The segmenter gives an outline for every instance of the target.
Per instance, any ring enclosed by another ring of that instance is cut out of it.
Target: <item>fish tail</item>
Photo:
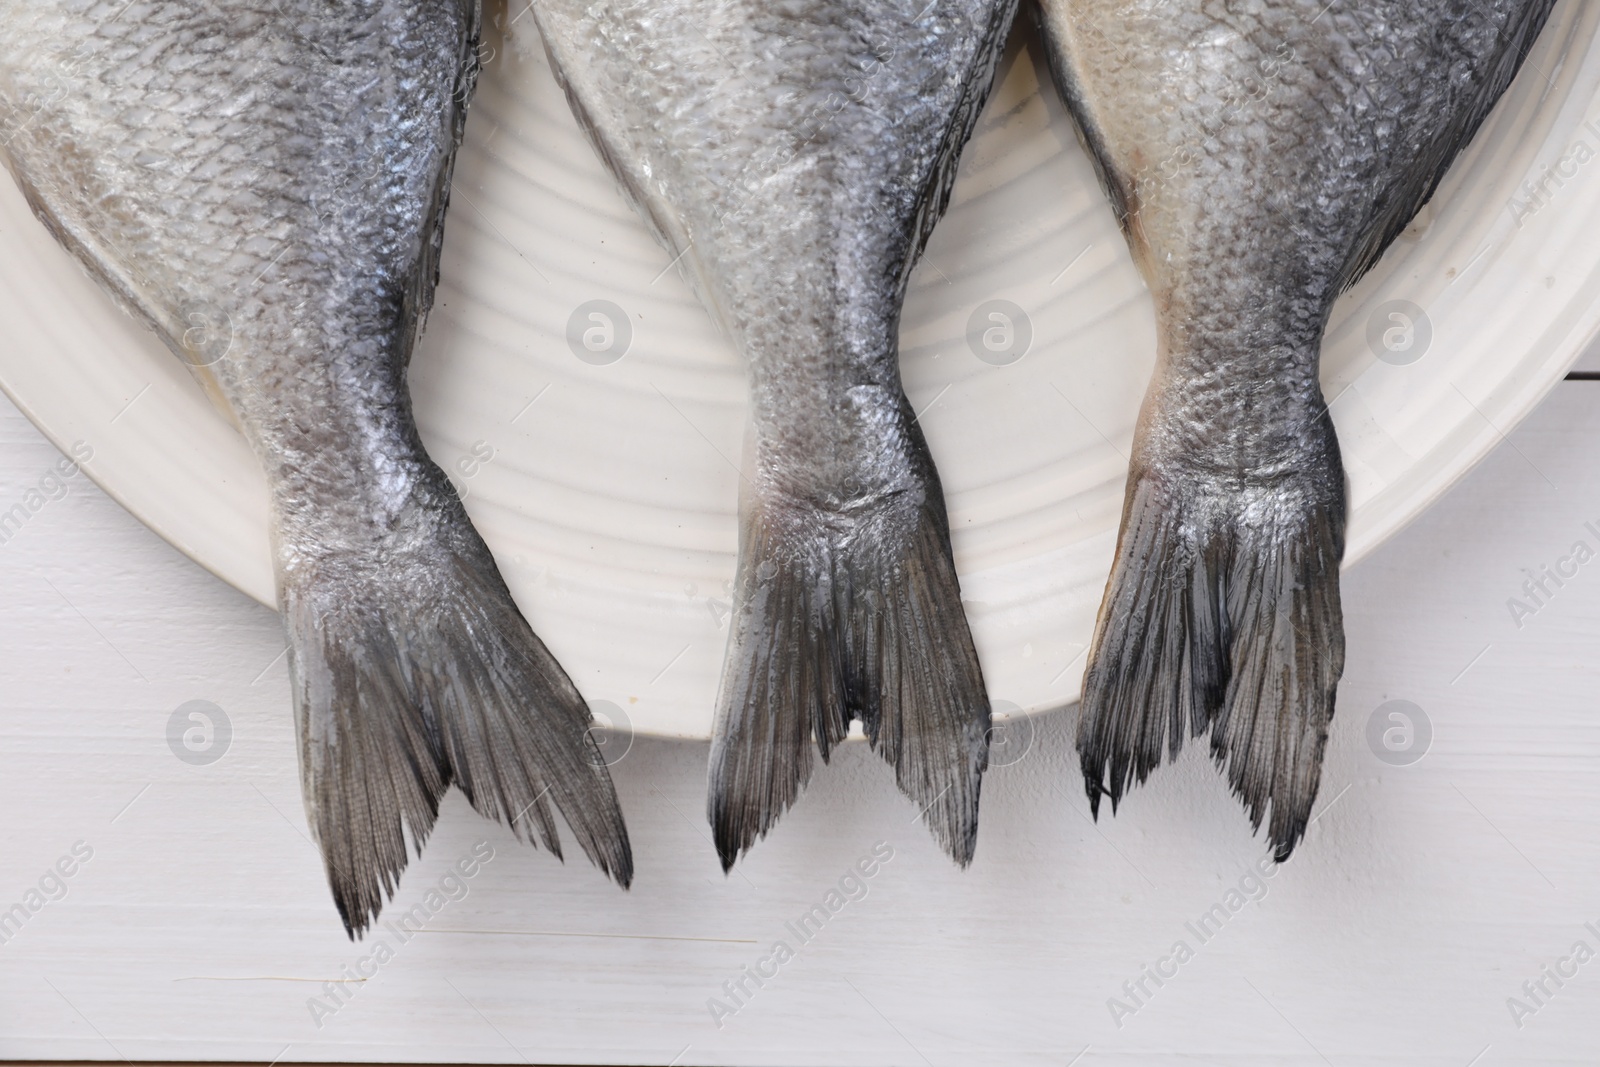
[[[1301,473],[1296,486],[1208,491],[1156,468],[1137,469],[1130,478],[1122,529],[1086,670],[1077,745],[1093,813],[1107,795],[1115,808],[1131,782],[1142,783],[1163,760],[1175,758],[1186,738],[1210,731],[1211,754],[1244,804],[1257,831],[1270,808],[1268,833],[1279,862],[1287,858],[1307,828],[1344,657],[1338,569],[1343,550],[1344,511],[1342,475],[1334,469]]]
[[[851,718],[860,718],[872,747],[895,768],[899,788],[911,799],[943,848],[963,867],[975,854],[980,781],[987,764],[990,706],[960,596],[937,478],[921,502],[891,501],[847,538],[821,533],[818,521],[759,506],[746,508],[729,648],[713,734],[707,810],[724,870],[771,828],[810,778],[815,746],[825,759],[846,734]]]
[[[418,852],[435,823],[440,797],[454,782],[479,812],[562,857],[552,806],[561,812],[586,855],[622,887],[631,883],[632,854],[613,784],[590,730],[592,715],[568,676],[522,617],[490,554],[439,468],[427,463],[426,488],[411,512],[381,525],[334,506],[279,519],[279,594],[288,633],[305,802],[339,913],[352,938],[365,931],[394,892],[407,861],[406,833]]]

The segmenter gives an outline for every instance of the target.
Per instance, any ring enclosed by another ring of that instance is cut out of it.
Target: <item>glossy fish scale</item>
[[[450,170],[476,74],[477,0],[369,0],[332,5],[312,0],[99,3],[0,0],[0,138],[7,164],[44,224],[126,308],[157,331],[243,431],[268,476],[279,601],[285,615],[307,816],[321,846],[339,913],[353,935],[373,920],[408,859],[430,831],[443,790],[459,783],[477,809],[560,853],[550,802],[564,813],[585,851],[626,885],[632,863],[611,783],[588,735],[589,712],[568,678],[526,624],[446,479],[423,450],[412,417],[404,370],[433,293]]]
[[[288,476],[300,470],[312,442],[282,425],[309,403],[318,407],[324,434],[355,435],[372,414],[301,379],[322,374],[329,337],[346,346],[343,364],[371,395],[396,392],[395,358],[413,327],[400,313],[433,192],[428,170],[443,154],[438,120],[375,130],[341,117],[351,112],[379,110],[394,93],[392,63],[419,65],[450,31],[443,22],[431,41],[422,26],[396,38],[378,17],[383,5],[365,5],[367,18],[303,22],[344,58],[337,68],[307,63],[306,43],[265,18],[272,5],[137,4],[112,21],[121,4],[88,5],[81,19],[28,19],[36,5],[14,5],[6,13],[8,96],[47,92],[54,72],[66,68],[47,121],[17,133],[11,152],[25,182],[47,201],[62,231],[87,249],[114,290],[164,336],[181,341],[189,326],[182,313],[193,306],[229,316],[235,342],[229,358],[211,368],[232,396],[251,400],[233,403],[262,459]],[[435,113],[455,81],[448,70],[433,88]],[[80,205],[66,190],[81,182],[99,195]],[[331,191],[342,194],[336,210],[317,204]],[[343,157],[332,158],[321,145],[343,143]]]
[[[427,298],[413,278],[431,222],[437,170],[452,146],[441,121],[457,72],[442,66],[417,84],[418,117],[374,127],[366,117],[388,112],[404,67],[426,75],[428,56],[457,54],[464,14],[459,3],[434,4],[435,18],[408,22],[382,4],[350,4],[343,19],[329,19],[321,5],[305,4],[303,19],[272,18],[272,5],[137,4],[115,19],[119,4],[85,5],[81,17],[27,18],[36,5],[13,5],[6,18],[8,97],[43,93],[60,70],[49,121],[34,123],[15,136],[10,153],[20,178],[113,291],[181,351],[194,313],[224,317],[233,335],[228,357],[206,368],[270,475],[279,523],[324,523],[326,509],[337,509],[378,537],[424,479],[403,382],[403,362]]]
[[[1045,0],[1043,17],[1055,76],[1086,139],[1154,299],[1158,320],[1158,365],[1141,413],[1118,548],[1087,667],[1079,746],[1090,799],[1118,798],[1193,734],[1210,733],[1212,750],[1258,827],[1271,809],[1270,835],[1280,860],[1304,833],[1344,657],[1337,570],[1343,548],[1345,491],[1338,446],[1317,377],[1321,339],[1334,298],[1375,260],[1426,199],[1510,80],[1548,13],[1550,0],[1328,3],[1317,0],[1259,0],[1231,5],[1199,0]]]
[[[903,281],[918,234],[916,208],[940,155],[938,138],[918,140],[913,132],[938,125],[955,91],[943,62],[961,63],[948,38],[972,35],[971,20],[952,17],[952,5],[935,5],[921,27],[910,23],[911,6],[818,4],[767,5],[698,4],[604,4],[604,20],[570,20],[559,3],[537,13],[555,49],[575,60],[561,68],[610,149],[612,163],[688,266],[698,290],[751,363],[760,459],[750,474],[802,499],[833,497],[847,470],[869,482],[900,483],[902,472],[879,464],[880,433],[853,430],[864,421],[894,428],[899,388],[894,336]],[[889,453],[902,463],[908,447],[902,440]]]
[[[750,449],[741,492],[741,547],[731,634],[713,739],[710,814],[724,866],[769,829],[809,777],[813,739],[825,757],[857,716],[943,843],[962,863],[971,858],[980,774],[986,761],[988,701],[960,602],[938,476],[900,385],[897,336],[906,279],[947,197],[955,160],[987,93],[1013,6],[992,0],[896,2],[675,0],[663,3],[543,1],[531,9],[576,114],[619,181],[747,361],[751,395]]]

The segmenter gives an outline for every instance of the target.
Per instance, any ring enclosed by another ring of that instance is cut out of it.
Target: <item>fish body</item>
[[[575,113],[613,174],[747,362],[751,407],[730,640],[714,726],[708,812],[725,868],[771,826],[809,778],[814,742],[825,759],[856,717],[947,849],[964,864],[974,848],[979,787],[987,756],[989,707],[951,561],[947,517],[936,470],[900,383],[897,333],[907,278],[948,196],[957,158],[990,87],[1015,0],[544,0],[530,9]]]
[[[1337,572],[1344,546],[1346,492],[1336,436],[1318,378],[1321,339],[1335,298],[1369,268],[1429,197],[1514,75],[1548,15],[1553,0],[1246,0],[1042,0],[1042,21],[1053,72],[1097,167],[1155,303],[1159,360],[1138,420],[1119,542],[1086,669],[1078,745],[1091,803],[1118,798],[1190,737],[1209,733],[1212,753],[1259,829],[1265,817],[1277,858],[1286,859],[1307,826],[1345,654]]]
[[[445,476],[426,454],[413,423],[405,369],[432,299],[452,163],[476,74],[478,0],[277,0],[269,5],[246,0],[0,0],[0,154],[43,223],[124,308],[155,330],[223,403],[248,439],[269,483],[279,601],[285,618],[305,800],[340,913],[352,936],[371,923],[407,861],[405,831],[420,849],[447,786],[459,783],[477,809],[560,852],[549,801],[562,811],[588,855],[625,885],[632,874],[627,839],[610,780],[589,733],[590,714],[569,679],[526,624]]]

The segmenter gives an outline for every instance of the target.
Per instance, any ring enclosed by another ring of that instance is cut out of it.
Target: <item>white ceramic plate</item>
[[[617,704],[640,733],[706,738],[725,639],[745,398],[742,366],[592,156],[551,76],[529,17],[489,34],[486,69],[458,165],[437,307],[410,373],[418,418],[430,451],[456,478],[520,605],[590,699]],[[1077,699],[1085,650],[1112,552],[1134,419],[1154,355],[1150,302],[1036,52],[1013,43],[997,90],[964,157],[950,209],[913,280],[904,318],[903,377],[943,475],[966,603],[998,712],[1043,711]],[[1495,444],[1562,375],[1600,325],[1600,9],[1600,5],[1561,0],[1528,65],[1423,216],[1335,312],[1325,348],[1324,381],[1340,433],[1354,504],[1347,557],[1353,562],[1420,512]],[[253,598],[273,603],[264,484],[246,447],[165,347],[113,306],[32,218],[10,181],[0,185],[0,386],[59,446],[90,445],[89,475],[163,537]],[[1032,340],[1019,360],[968,343],[969,321],[992,299],[1023,310]],[[627,314],[608,354],[583,347],[606,343],[605,324],[588,318],[590,301],[608,301]]]

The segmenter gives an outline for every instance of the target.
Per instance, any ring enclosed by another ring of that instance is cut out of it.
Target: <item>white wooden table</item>
[[[706,745],[637,739],[613,770],[630,823],[639,873],[631,893],[614,890],[579,857],[562,867],[451,799],[386,918],[423,903],[416,934],[384,928],[358,946],[341,932],[302,815],[278,618],[178,555],[79,474],[55,500],[47,474],[60,457],[9,404],[0,403],[0,513],[41,489],[42,504],[0,547],[0,907],[41,905],[0,932],[0,1059],[392,1060],[466,1062],[712,1064],[1400,1064],[1595,1063],[1600,1051],[1600,868],[1600,557],[1532,604],[1522,584],[1584,543],[1600,552],[1600,382],[1567,382],[1439,505],[1344,578],[1349,653],[1315,824],[1292,862],[1260,879],[1263,848],[1199,747],[1129,798],[1118,816],[1091,823],[1071,747],[1074,708],[1012,733],[987,781],[978,860],[964,873],[945,861],[878,759],[860,744],[845,747],[771,836],[729,878],[720,874],[702,816]],[[1422,759],[1407,764],[1367,740],[1371,717],[1395,699],[1422,708],[1432,732]],[[212,734],[209,763],[168,742],[173,713],[196,699],[224,710],[232,735]],[[875,849],[892,853],[807,942],[789,928]],[[771,976],[734,1000],[725,988],[759,965]],[[446,880],[475,851],[493,854],[469,879]],[[796,952],[772,974],[774,941]]]

